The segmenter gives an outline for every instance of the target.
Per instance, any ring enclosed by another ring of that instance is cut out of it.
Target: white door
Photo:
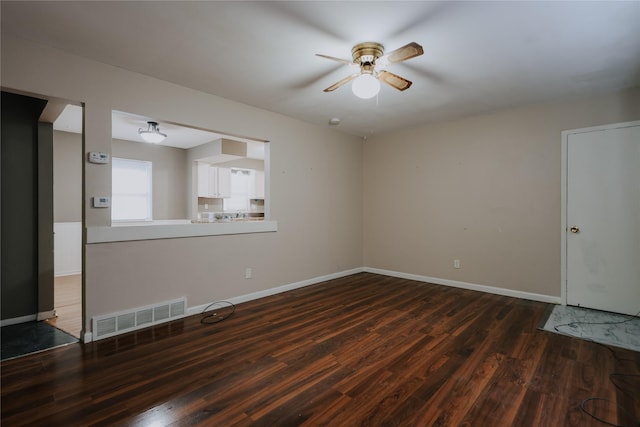
[[[567,304],[632,315],[640,312],[640,123],[635,121],[633,125],[568,135],[567,143],[566,244]]]

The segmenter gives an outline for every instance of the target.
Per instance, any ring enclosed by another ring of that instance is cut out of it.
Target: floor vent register
[[[162,323],[184,317],[186,314],[186,296],[182,298],[120,312],[94,317],[92,320],[93,339],[96,340],[113,336]]]

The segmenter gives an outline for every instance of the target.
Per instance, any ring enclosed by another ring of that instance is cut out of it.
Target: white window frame
[[[153,187],[152,162],[143,160],[132,159],[112,157],[112,209],[111,211],[112,223],[147,221],[152,221],[153,217],[152,201]],[[115,172],[119,164],[123,169],[126,164],[139,170],[144,170],[147,178],[146,189],[143,193],[118,193],[115,191],[114,178]],[[132,196],[141,196],[146,198],[146,214],[136,218],[113,218],[114,208],[120,196]]]
[[[231,197],[223,199],[223,208],[224,212],[237,212],[244,213],[250,210],[249,200],[250,198],[250,180],[254,178],[251,169],[246,169],[233,167],[231,170],[230,195]],[[247,175],[247,179],[246,192],[242,193],[234,192],[234,174],[240,174]],[[238,203],[234,203],[234,199],[240,199],[242,196],[242,201]]]

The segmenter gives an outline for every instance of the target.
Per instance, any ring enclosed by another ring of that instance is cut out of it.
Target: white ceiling
[[[342,119],[336,129],[352,134],[365,136],[420,124],[522,105],[613,91],[640,85],[640,1],[568,2],[402,2],[398,1],[356,2],[266,1],[190,2],[166,1],[90,2],[1,2],[2,34],[12,34],[116,66],[324,126],[333,116]],[[347,85],[329,94],[321,91],[350,73],[345,65],[315,56],[315,52],[348,59],[352,45],[365,41],[378,41],[389,51],[413,41],[424,46],[425,55],[392,66],[389,70],[415,82],[405,93],[384,85],[377,99],[362,100],[355,97]]]

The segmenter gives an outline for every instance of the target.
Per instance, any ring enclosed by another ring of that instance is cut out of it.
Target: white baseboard
[[[237,304],[265,297],[308,286],[334,279],[344,277],[358,273],[363,272],[364,268],[357,268],[353,269],[318,277],[313,278],[272,288],[265,290],[243,295],[226,299],[225,301],[228,301],[234,304]],[[212,303],[208,303],[197,306],[191,307],[187,309],[187,315],[199,314]]]
[[[238,304],[249,301],[274,295],[292,290],[359,273],[365,272],[435,284],[477,291],[511,297],[554,304],[561,304],[561,298],[552,296],[508,289],[451,280],[426,276],[367,267],[361,267],[288,284],[252,293],[224,299],[234,304]],[[209,305],[221,300],[217,300],[204,304],[187,308],[185,316],[188,316],[200,314]],[[92,332],[82,330],[81,334],[83,343],[88,343],[92,341]]]
[[[82,342],[84,343],[88,343],[92,342],[93,339],[92,332],[88,332],[83,330],[84,331],[81,331],[80,335],[82,338]]]
[[[38,321],[50,319],[56,317],[56,313],[55,310],[49,310],[51,311],[42,312],[38,313],[37,316],[36,320]]]
[[[67,276],[78,275],[82,274],[82,271],[80,270],[76,271],[67,271],[57,272],[55,273],[55,277],[62,277]]]
[[[252,293],[226,299],[223,301],[228,301],[234,304],[238,304],[249,301],[265,297],[308,286],[324,282],[330,280],[347,276],[362,272],[362,267],[313,278]],[[204,304],[187,308],[185,316],[201,314],[205,308],[219,300]],[[92,332],[82,330],[81,334],[83,343],[92,342],[93,338]]]
[[[13,318],[8,319],[0,320],[0,327],[29,322],[34,321],[39,321],[49,319],[55,317],[55,310],[50,310],[52,311],[40,312],[35,314]]]
[[[34,321],[35,321],[37,317],[36,313],[31,315],[23,316],[14,318],[6,319],[0,321],[0,325],[1,327],[6,326]]]
[[[540,294],[495,287],[490,286],[457,281],[452,280],[398,272],[388,270],[365,267],[361,271],[389,276],[424,282],[477,291],[517,298],[541,302],[556,304],[561,304],[561,297],[552,296]]]

